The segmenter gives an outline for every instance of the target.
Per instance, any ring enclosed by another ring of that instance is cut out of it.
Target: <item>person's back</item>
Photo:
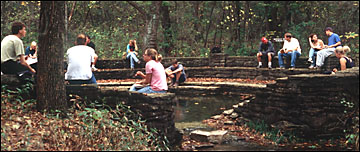
[[[25,54],[23,46],[23,43],[21,39],[14,35],[9,35],[5,37],[4,38],[1,42],[1,63],[3,63],[9,60],[17,61],[17,56],[22,55],[20,54]]]
[[[90,79],[91,75],[92,75],[91,68],[91,62],[93,57],[92,54],[94,54],[94,50],[91,47],[83,45],[79,45],[71,47],[67,50],[68,62],[68,69],[65,75],[65,79],[78,80]]]
[[[162,64],[161,63],[154,60],[150,60],[152,61],[147,62],[145,66],[146,74],[147,74],[151,73],[152,75],[150,85],[153,90],[158,91],[165,90],[169,89],[167,87],[166,79],[165,70]]]

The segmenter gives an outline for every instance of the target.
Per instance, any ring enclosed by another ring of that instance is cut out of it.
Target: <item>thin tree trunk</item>
[[[162,15],[162,26],[164,30],[164,32],[163,32],[165,44],[167,44],[164,48],[164,50],[165,56],[169,56],[171,53],[172,48],[173,50],[174,45],[172,39],[172,31],[171,27],[170,12],[168,6],[162,5],[160,10]]]
[[[54,109],[58,109],[64,111],[67,107],[66,95],[65,91],[64,68],[64,49],[63,45],[64,24],[65,16],[64,18],[65,5],[65,1],[42,1],[40,13],[38,53],[37,78],[37,108],[40,110],[48,109],[46,110]]]
[[[207,43],[208,35],[212,22],[212,17],[214,9],[216,5],[216,1],[214,1],[213,4],[210,15],[209,19],[210,17],[210,20],[207,27],[205,40],[204,44],[204,48],[207,48]]]

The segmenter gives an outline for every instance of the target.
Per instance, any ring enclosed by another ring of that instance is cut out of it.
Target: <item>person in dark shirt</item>
[[[261,59],[262,55],[267,55],[268,59],[268,67],[269,69],[273,68],[271,66],[271,60],[275,53],[274,48],[271,42],[269,41],[264,37],[262,37],[260,44],[259,50],[257,54],[257,59],[259,63],[260,64],[256,67],[259,68],[263,65],[262,64]]]
[[[30,46],[27,47],[25,51],[25,55],[31,58],[36,58],[37,56],[37,43],[34,41],[33,41]]]
[[[169,86],[174,86],[176,87],[180,84],[178,83],[182,83],[186,81],[186,76],[185,71],[183,65],[178,62],[177,59],[173,59],[172,61],[172,65],[168,67],[165,71],[168,77],[172,78],[172,84]]]
[[[92,47],[90,48],[94,49],[95,52],[95,45],[91,40],[90,36],[87,34],[86,35],[86,40],[87,46]],[[95,71],[97,70],[96,66],[95,68],[96,60],[94,64],[92,64],[92,70]]]
[[[350,51],[350,48],[347,46],[343,46],[345,47],[338,46],[335,50],[335,54],[336,56],[339,60],[339,66],[338,68],[334,68],[333,71],[334,73],[338,71],[346,70],[347,68],[351,68],[355,66],[354,61],[350,58],[345,55],[345,53]]]

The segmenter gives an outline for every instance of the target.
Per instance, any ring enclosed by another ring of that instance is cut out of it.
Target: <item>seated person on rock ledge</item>
[[[168,77],[169,76],[172,80],[172,82],[170,86],[174,86],[176,87],[180,84],[178,83],[182,83],[186,81],[186,76],[185,71],[183,65],[178,62],[177,59],[173,59],[172,61],[172,65],[168,67],[165,71]]]
[[[348,52],[350,52],[350,48],[347,46],[345,46],[343,47],[340,46],[335,49],[335,54],[336,56],[339,60],[339,66],[338,68],[334,68],[333,70],[333,74],[339,70],[340,71],[348,69],[346,68],[351,68],[355,66],[355,64],[353,60],[345,55]]]
[[[275,52],[274,48],[271,42],[269,41],[264,37],[262,37],[260,44],[259,50],[257,54],[257,59],[259,63],[260,64],[256,67],[259,68],[262,66],[261,57],[264,55],[268,57],[268,68],[270,69],[272,68],[271,65],[272,62],[271,62],[273,55],[274,57]]]
[[[283,46],[283,47],[278,53],[278,58],[280,69],[285,69],[285,67],[283,61],[283,56],[287,57],[290,56],[291,58],[291,68],[290,66],[289,70],[294,70],[295,68],[296,59],[301,55],[301,49],[299,43],[299,41],[295,38],[292,37],[291,33],[285,33],[285,40]]]
[[[146,49],[143,55],[143,58],[146,63],[145,67],[146,75],[145,75],[140,71],[136,71],[138,72],[134,75],[136,76],[138,75],[144,78],[143,80],[132,85],[129,91],[136,91],[140,93],[165,93],[168,89],[166,78],[165,70],[163,66],[159,61],[158,57],[159,55],[155,49]]]
[[[310,52],[309,50],[309,55],[308,62],[312,63],[311,64],[309,67],[309,69],[311,69],[315,68],[316,60],[316,56],[318,51],[322,50],[324,48],[324,44],[322,40],[318,38],[316,34],[311,34],[309,37],[309,43],[311,47]]]
[[[66,81],[67,79],[70,84],[97,84],[95,77],[92,71],[92,66],[96,61],[98,57],[95,53],[94,49],[88,46],[85,45],[87,45],[86,36],[83,34],[78,34],[76,42],[76,46],[74,46],[68,49],[66,53],[67,57],[68,67],[67,66],[67,71],[65,74],[65,79]]]
[[[36,69],[35,68],[30,66],[26,61],[26,59],[24,47],[21,38],[25,37],[26,33],[26,27],[23,23],[19,22],[14,22],[11,28],[12,34],[5,37],[3,39],[1,42],[1,70],[3,74],[15,74],[20,77],[27,75],[31,77],[36,73]]]
[[[341,46],[341,41],[339,35],[335,33],[333,33],[333,29],[331,27],[327,27],[325,30],[327,36],[329,36],[328,41],[328,45],[325,45],[323,49],[317,52],[316,63],[316,67],[314,68],[321,68],[324,64],[325,58],[326,58],[334,53],[335,49],[339,46]]]
[[[133,69],[134,69],[135,65],[134,62],[137,62],[135,63],[140,64],[140,60],[136,57],[138,53],[136,52],[138,49],[136,42],[136,40],[130,40],[128,45],[127,46],[127,51],[126,49],[127,56],[126,54],[126,59],[129,59],[130,61],[130,68]]]

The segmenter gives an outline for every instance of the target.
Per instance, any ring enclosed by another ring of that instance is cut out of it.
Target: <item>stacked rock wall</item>
[[[256,98],[244,106],[234,110],[241,113],[243,117],[255,121],[259,121],[263,120],[269,125],[286,130],[295,130],[300,136],[312,138],[323,137],[332,137],[335,135],[343,135],[343,129],[345,128],[346,114],[344,111],[349,110],[341,101],[343,100],[354,103],[356,108],[359,106],[359,67],[343,71],[333,75],[313,74],[307,74],[293,75],[288,77],[277,79],[276,84],[268,84],[267,88],[256,93]]]

